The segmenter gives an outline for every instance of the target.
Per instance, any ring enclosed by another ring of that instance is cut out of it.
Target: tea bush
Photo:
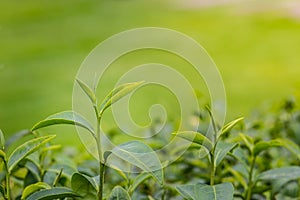
[[[283,199],[299,199],[300,195],[299,185],[300,175],[299,161],[300,157],[300,112],[294,100],[287,100],[279,107],[261,112],[256,112],[256,115],[248,118],[238,118],[221,127],[214,118],[208,106],[193,117],[200,121],[200,128],[196,131],[187,130],[178,132],[174,131],[173,136],[192,142],[186,152],[178,159],[164,168],[158,157],[152,149],[158,148],[139,141],[132,141],[121,144],[110,151],[102,152],[100,132],[101,119],[104,112],[113,104],[137,88],[141,83],[129,83],[120,86],[111,91],[100,105],[94,91],[84,83],[79,80],[77,82],[90,100],[94,110],[97,121],[95,127],[78,113],[67,111],[55,114],[35,124],[30,130],[26,130],[16,133],[6,140],[0,130],[0,155],[1,159],[0,188],[1,199],[9,200],[16,199],[40,200],[45,199],[106,199],[111,200],[118,199],[122,200],[135,199],[140,200],[169,199],[208,200],[212,199],[225,200],[240,199],[244,200]],[[98,160],[91,158],[87,152],[81,154],[76,148],[62,147],[52,142],[55,135],[44,135],[40,129],[57,124],[69,124],[82,127],[92,135],[97,145]],[[106,162],[110,155],[118,156],[126,164],[138,169],[140,173],[134,174],[106,167]],[[15,142],[30,135],[30,139],[18,146],[14,147]],[[202,126],[207,128],[210,124],[212,128],[212,132],[203,132]],[[169,127],[175,126],[170,123]]]

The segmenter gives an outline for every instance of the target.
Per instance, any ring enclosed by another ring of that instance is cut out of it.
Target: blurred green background
[[[253,110],[265,104],[279,101],[291,95],[300,97],[300,8],[299,3],[290,1],[243,1],[235,3],[230,2],[221,4],[216,1],[175,0],[171,1],[106,0],[98,1],[94,0],[52,1],[46,0],[40,1],[34,0],[22,1],[12,0],[8,1],[0,0],[0,127],[6,135],[22,129],[29,128],[38,121],[53,113],[72,108],[72,93],[74,78],[81,63],[91,50],[102,41],[112,35],[131,28],[151,26],[170,28],[186,34],[198,41],[209,53],[217,65],[223,77],[226,89],[228,104],[228,118],[239,116],[247,116]],[[60,140],[67,144],[79,141],[75,135],[64,141],[65,136],[59,136]]]

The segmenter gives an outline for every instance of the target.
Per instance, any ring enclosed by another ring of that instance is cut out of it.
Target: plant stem
[[[163,192],[161,198],[161,200],[165,200],[166,193],[167,191],[167,189],[164,184],[163,188]]]
[[[99,164],[99,181],[98,196],[98,200],[102,200],[103,198],[103,191],[104,181],[104,177],[105,169],[104,171],[105,165],[105,164],[102,158],[101,140],[100,123],[101,125],[102,112],[99,113],[96,105],[94,105],[94,109],[96,114],[97,119],[97,123],[96,140],[98,154]]]
[[[6,172],[6,182],[5,180],[6,184],[6,198],[7,200],[11,200],[10,189],[10,175],[7,163],[7,161],[8,160],[4,159],[4,163]]]
[[[214,150],[212,151],[210,155],[211,155],[211,162],[210,177],[210,184],[211,186],[214,185],[215,174],[216,166],[215,168],[214,155]]]
[[[255,155],[252,159],[249,173],[249,184],[248,189],[246,193],[246,200],[251,200],[252,193],[252,189],[254,185],[254,184],[252,180],[254,167],[255,165],[256,157]]]

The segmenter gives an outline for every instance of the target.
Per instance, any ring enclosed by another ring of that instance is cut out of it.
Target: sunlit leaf
[[[225,133],[229,131],[237,124],[245,118],[242,117],[237,119],[236,119],[230,122],[224,126],[223,127],[221,131],[220,136],[221,136]]]
[[[249,136],[245,134],[240,133],[239,136],[239,137],[243,142],[249,151],[250,152],[252,152],[253,147],[254,143],[253,139]]]
[[[140,86],[145,82],[143,81],[139,82],[136,82],[123,84],[117,87],[110,92],[105,98],[101,104],[100,109],[100,113],[102,113],[113,104],[120,100],[122,98],[130,93]]]
[[[80,197],[80,195],[71,190],[71,189],[63,187],[56,187],[54,188],[41,190],[37,192],[36,192],[29,196],[26,200],[48,200],[59,199],[63,199],[69,197]]]
[[[213,145],[211,141],[206,137],[202,134],[198,132],[192,131],[179,131],[181,132],[171,133],[174,135],[182,138],[189,141],[200,145],[205,147],[209,152],[212,149]]]
[[[76,81],[84,92],[89,98],[93,104],[96,104],[96,96],[94,91],[86,84],[85,83],[78,79],[76,79]]]
[[[46,118],[46,119],[39,122],[33,126],[32,131],[38,130],[38,129],[54,125],[63,124],[67,124],[76,125],[84,128],[94,135],[95,135],[94,132],[92,125],[83,117],[75,112],[71,111],[65,111],[63,112],[57,113]]]
[[[10,173],[19,162],[30,154],[34,152],[40,148],[43,145],[51,140],[56,136],[54,135],[50,135],[52,136],[47,136],[36,138],[26,142],[15,149],[10,156],[8,160],[8,169]]]
[[[232,184],[230,183],[224,183],[212,186],[199,183],[200,184],[190,185],[185,185],[177,186],[176,188],[182,197],[183,196],[185,199],[190,200],[232,200],[233,198],[234,189]]]
[[[163,184],[163,172],[161,163],[157,155],[150,147],[143,143],[139,141],[132,141],[120,145],[116,147],[111,151],[114,155],[123,160],[137,167],[138,167],[144,171],[150,173],[154,179],[155,179],[161,184]]]
[[[84,199],[88,200],[92,200],[97,199],[97,184],[96,184],[94,179],[85,175],[78,173],[74,173],[71,180],[72,190],[81,195]]]
[[[51,186],[46,183],[42,182],[38,182],[34,184],[32,184],[28,186],[23,190],[21,199],[23,200],[27,198],[27,197],[33,193],[42,189],[51,189]]]
[[[108,199],[109,200],[131,200],[131,199],[128,193],[125,189],[120,186],[115,186],[112,191]]]

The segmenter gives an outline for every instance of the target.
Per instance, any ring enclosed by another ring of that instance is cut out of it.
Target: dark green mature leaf
[[[37,163],[34,163],[34,162],[30,160],[26,160],[25,166],[28,170],[35,178],[35,179],[40,181],[41,177],[40,175],[41,173],[39,168],[40,167],[35,164]]]
[[[289,180],[295,180],[300,178],[300,167],[298,166],[287,166],[289,167],[285,167],[273,169],[266,171],[260,174],[257,178],[257,180],[267,181],[272,180],[277,180],[284,179],[286,182],[287,178]]]
[[[224,183],[212,186],[198,183],[200,184],[190,185],[185,185],[177,186],[176,188],[181,195],[182,196],[188,200],[232,200],[233,198],[234,189],[232,184],[230,183]]]
[[[32,131],[38,130],[38,129],[54,125],[63,124],[67,124],[76,125],[84,128],[94,135],[95,135],[92,125],[83,117],[77,113],[72,111],[66,111],[58,113],[57,113],[46,118],[46,119],[39,122],[33,126]]]
[[[63,187],[58,187],[54,188],[41,190],[37,192],[36,192],[29,196],[26,200],[45,200],[62,199],[68,197],[80,197],[80,195],[71,190],[71,189]]]
[[[179,131],[181,132],[171,133],[174,135],[182,138],[189,141],[200,145],[203,146],[209,151],[212,149],[213,145],[211,141],[206,137],[202,134],[198,132],[192,131]]]
[[[34,184],[32,184],[28,186],[23,190],[21,199],[23,200],[27,198],[27,197],[33,193],[42,189],[51,189],[51,186],[46,183],[42,182],[38,182]]]
[[[112,191],[108,199],[109,200],[129,200],[131,199],[128,193],[125,189],[120,186],[115,186]]]
[[[0,149],[2,149],[3,150],[5,146],[5,138],[3,133],[1,129],[0,130]]]
[[[163,184],[164,177],[161,163],[156,153],[147,145],[139,141],[132,141],[120,145],[116,147],[111,151],[114,155],[127,162],[141,169],[146,172],[149,172],[153,177],[155,179],[161,184]]]
[[[136,177],[135,178],[133,181],[133,182],[129,189],[129,193],[133,193],[137,187],[141,184],[146,180],[151,177],[151,174],[147,173],[142,173],[140,174]]]
[[[96,98],[95,92],[86,84],[80,80],[78,79],[76,79],[76,81],[79,85],[81,88],[89,98],[93,104],[96,104],[97,99]]]
[[[10,156],[8,160],[8,169],[10,173],[19,162],[30,154],[34,152],[40,148],[43,145],[51,140],[56,136],[54,135],[50,135],[52,136],[45,136],[33,139],[26,142],[20,146],[15,149]]]
[[[272,140],[270,141],[262,141],[255,144],[253,151],[253,155],[256,156],[260,153],[268,149],[269,148],[274,147],[278,147],[283,145],[277,140]]]
[[[102,113],[113,104],[120,100],[122,98],[130,93],[140,86],[145,82],[143,81],[139,82],[136,82],[123,84],[117,87],[110,92],[105,98],[101,104],[100,109],[100,113]]]
[[[74,173],[71,180],[71,184],[73,191],[74,191],[79,194],[86,200],[92,200],[97,199],[97,184],[96,184],[94,179],[85,175],[78,173]]]
[[[237,119],[236,119],[230,122],[224,126],[223,127],[221,131],[220,136],[221,136],[225,133],[229,131],[237,124],[245,118],[242,117]]]
[[[228,153],[234,149],[238,146],[238,143],[232,143],[234,144],[223,142],[224,141],[219,141],[216,146],[214,157],[215,159],[215,166],[218,166]]]

